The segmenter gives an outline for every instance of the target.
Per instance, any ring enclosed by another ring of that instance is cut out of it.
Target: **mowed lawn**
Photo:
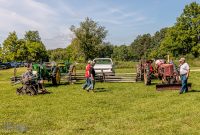
[[[124,134],[136,135],[198,135],[200,131],[200,72],[191,72],[189,82],[192,82],[192,91],[185,94],[179,95],[177,91],[165,91],[159,92],[155,90],[155,84],[146,87],[143,83],[97,83],[95,92],[87,92],[81,89],[82,84],[62,85],[55,87],[52,86],[46,87],[52,93],[44,95],[30,96],[25,95],[21,96],[15,95],[16,88],[21,86],[20,84],[13,86],[11,86],[9,78],[13,75],[13,69],[0,71],[0,135],[7,135],[25,134],[36,135],[105,135],[126,135]],[[19,70],[21,74],[22,69]]]

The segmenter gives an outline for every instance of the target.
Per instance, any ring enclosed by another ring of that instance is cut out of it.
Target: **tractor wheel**
[[[23,86],[19,88],[17,88],[16,93],[18,95],[22,95],[24,93],[22,91],[23,87]]]
[[[37,95],[37,92],[33,86],[28,86],[27,89],[27,94],[31,96],[36,95]]]
[[[61,74],[60,76],[60,71],[58,67],[57,67],[54,69],[55,71],[52,77],[52,84],[55,85],[60,84]]]

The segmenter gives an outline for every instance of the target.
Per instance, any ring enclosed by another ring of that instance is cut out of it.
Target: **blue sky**
[[[115,45],[127,44],[128,46],[138,36],[136,35],[148,33],[153,34],[162,28],[172,26],[176,22],[176,18],[182,13],[186,4],[188,4],[195,1],[193,0],[0,0],[0,45],[7,37],[9,32],[16,31],[19,38],[23,38],[25,31],[32,30],[38,30],[43,41],[47,49],[63,48],[70,44],[71,40],[75,37],[69,29],[71,25],[79,26],[79,23],[88,17],[99,23],[100,26],[105,26],[108,31],[106,41],[110,42]],[[200,0],[196,0],[196,2],[200,3]]]

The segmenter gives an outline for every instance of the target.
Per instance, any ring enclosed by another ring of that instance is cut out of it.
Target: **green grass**
[[[0,134],[5,135],[27,134],[34,135],[76,135],[80,134],[91,135],[123,135],[127,134],[134,135],[186,135],[190,134],[197,135],[200,133],[200,119],[199,115],[200,109],[200,83],[199,85],[200,72],[192,72],[189,81],[192,82],[192,86],[193,92],[189,92],[185,94],[179,95],[177,91],[167,91],[157,92],[155,89],[155,85],[146,86],[142,83],[96,83],[96,93],[83,91],[81,88],[81,84],[65,85],[61,85],[57,87],[45,87],[52,93],[50,94],[34,96],[20,96],[16,95],[15,91],[17,87],[21,86],[20,84],[13,86],[11,86],[9,79],[12,75],[13,69],[0,71]],[[20,73],[25,69],[20,69]],[[119,72],[123,72],[121,68]]]

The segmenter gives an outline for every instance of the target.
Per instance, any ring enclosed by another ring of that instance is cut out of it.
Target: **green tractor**
[[[70,64],[69,62],[63,63],[58,63],[58,64],[54,62],[46,62],[42,64],[33,64],[32,66],[33,74],[35,74],[39,80],[40,79],[51,81],[53,85],[55,85],[60,84],[61,78],[61,76],[66,76],[69,71]]]

